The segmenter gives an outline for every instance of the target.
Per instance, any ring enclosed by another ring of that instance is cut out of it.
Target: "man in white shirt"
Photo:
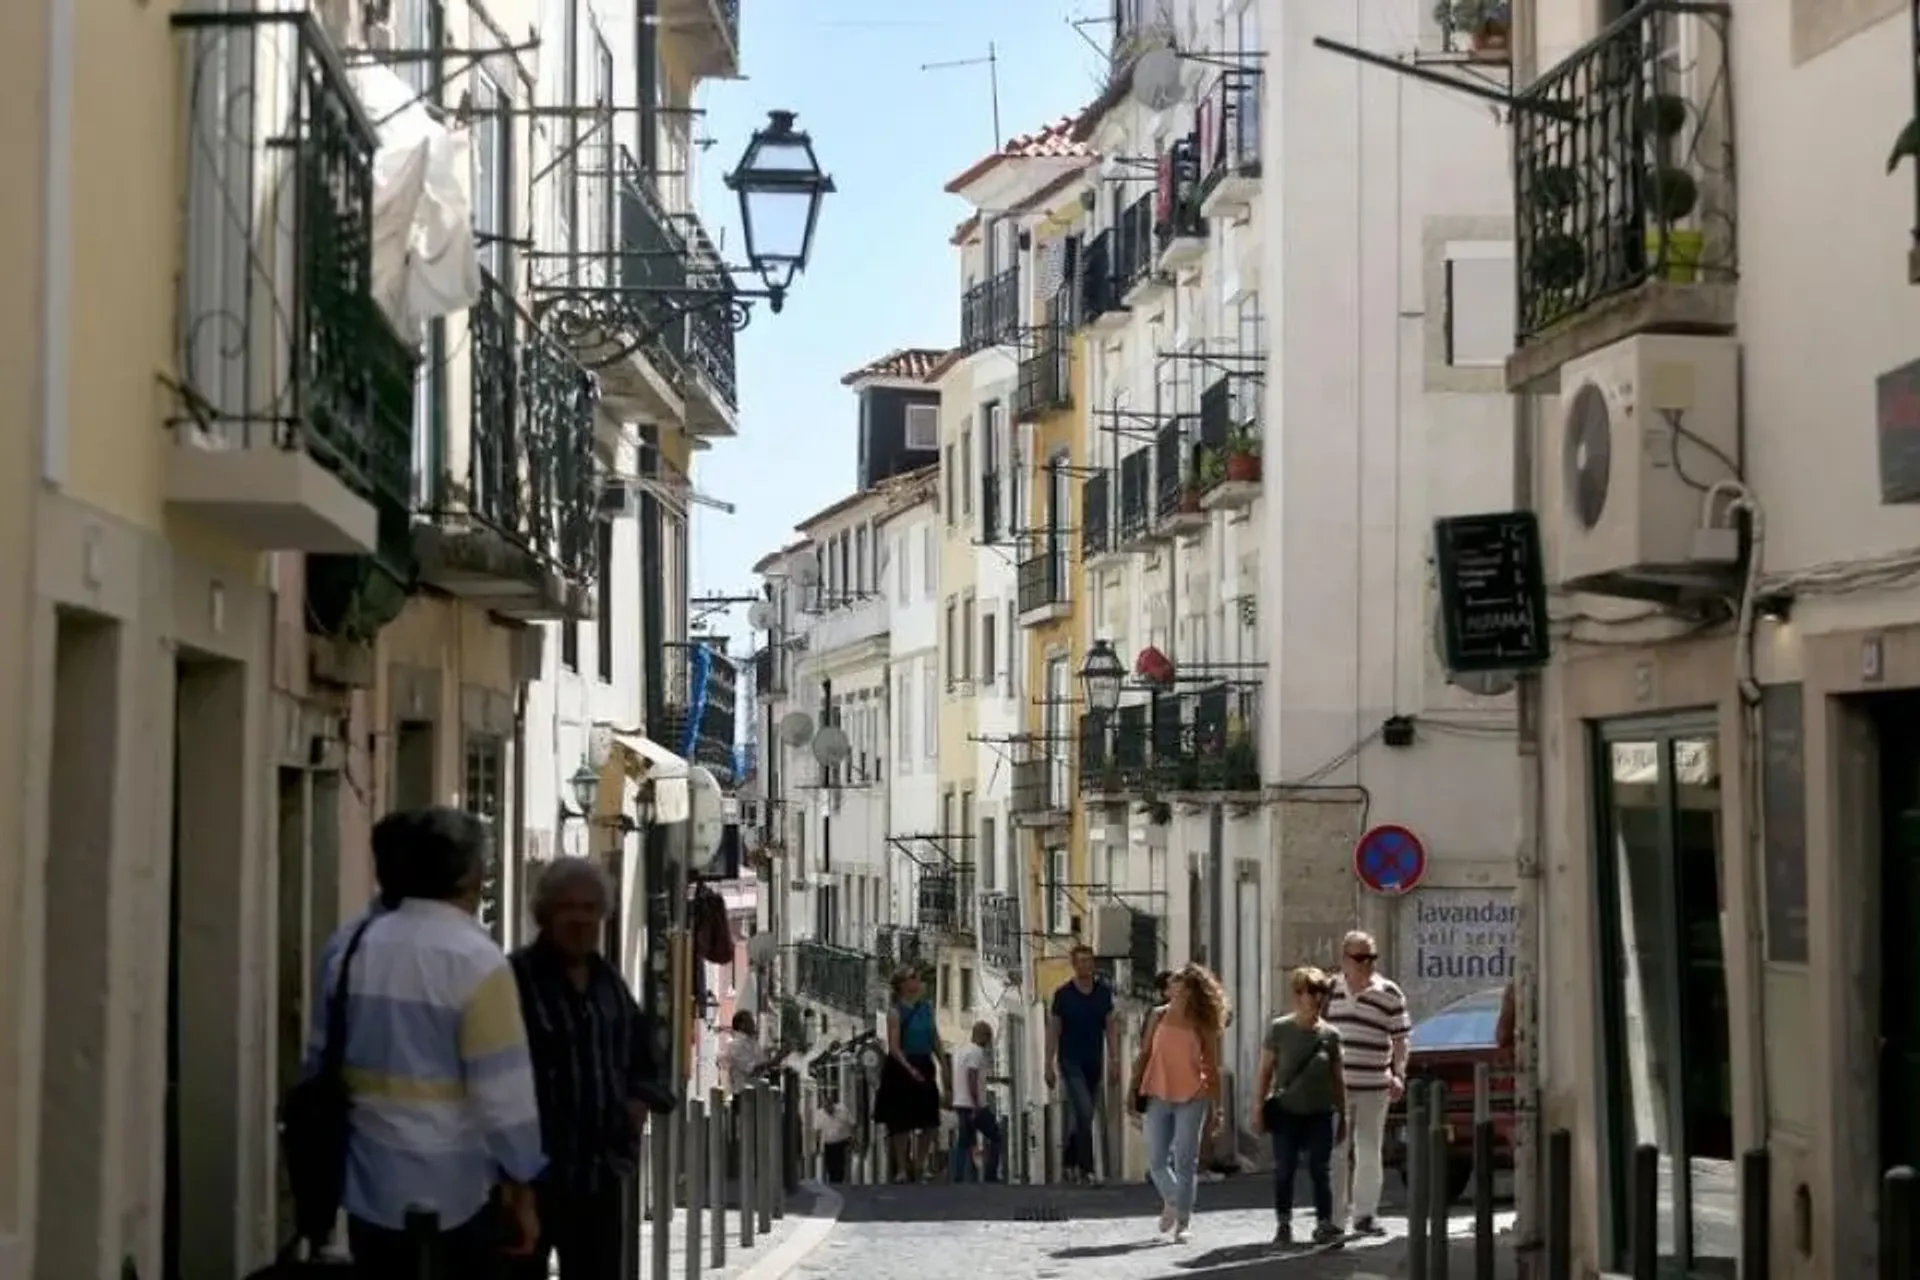
[[[814,1114],[814,1129],[822,1148],[825,1177],[830,1184],[842,1184],[846,1182],[849,1154],[854,1133],[854,1123],[846,1108],[832,1095],[825,1095]]]
[[[991,1060],[992,1028],[986,1021],[977,1021],[973,1027],[970,1042],[954,1054],[952,1066],[951,1105],[955,1116],[956,1126],[950,1164],[950,1182],[966,1182],[974,1168],[973,1156],[976,1137],[985,1146],[978,1172],[985,1182],[999,1182],[1002,1140],[997,1119],[991,1107],[987,1089]]]
[[[1356,930],[1342,940],[1340,973],[1334,982],[1326,1017],[1341,1033],[1343,1071],[1349,1112],[1343,1139],[1333,1153],[1335,1222],[1345,1223],[1350,1209],[1352,1230],[1359,1235],[1384,1235],[1375,1218],[1383,1182],[1382,1151],[1386,1117],[1391,1104],[1404,1092],[1411,1022],[1403,989],[1377,972],[1378,952],[1373,936]]]

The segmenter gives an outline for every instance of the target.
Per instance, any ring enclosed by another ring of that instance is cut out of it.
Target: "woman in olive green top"
[[[1270,1025],[1258,1070],[1257,1106],[1251,1120],[1255,1130],[1268,1132],[1273,1146],[1278,1245],[1292,1243],[1291,1218],[1296,1170],[1303,1156],[1312,1185],[1316,1221],[1313,1242],[1324,1245],[1343,1235],[1333,1220],[1332,1150],[1339,1143],[1345,1120],[1346,1101],[1339,1030],[1321,1016],[1332,985],[1318,968],[1301,967],[1290,975],[1294,1012],[1275,1019]]]

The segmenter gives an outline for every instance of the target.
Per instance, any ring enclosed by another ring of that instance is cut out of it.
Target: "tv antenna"
[[[997,70],[997,45],[990,40],[985,57],[923,63],[920,67],[921,72],[981,66],[988,68],[991,103],[994,147],[997,152],[1003,146]]]

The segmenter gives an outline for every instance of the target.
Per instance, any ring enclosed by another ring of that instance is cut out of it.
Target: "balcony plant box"
[[[1470,52],[1487,60],[1501,60],[1508,56],[1510,41],[1511,8],[1509,0],[1440,0],[1435,11],[1435,18],[1444,29],[1467,34]]]
[[[1231,482],[1258,482],[1261,478],[1261,458],[1258,439],[1243,428],[1234,433],[1227,445],[1225,463],[1225,479]]]

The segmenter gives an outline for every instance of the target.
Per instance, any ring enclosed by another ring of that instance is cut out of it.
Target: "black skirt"
[[[917,1082],[893,1055],[888,1055],[884,1064],[874,1112],[874,1121],[892,1134],[936,1130],[940,1127],[940,1098],[936,1063],[932,1055],[906,1055],[921,1078]]]

